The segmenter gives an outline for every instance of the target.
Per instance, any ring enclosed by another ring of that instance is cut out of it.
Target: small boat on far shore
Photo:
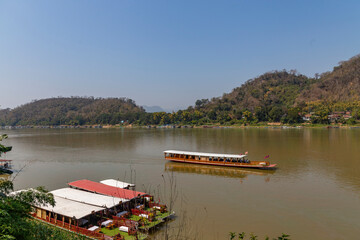
[[[10,170],[12,167],[12,160],[10,160],[0,159],[0,174],[4,173],[7,174],[11,174],[14,172]]]
[[[268,169],[268,170],[272,169],[276,169],[276,164],[272,164],[268,161],[251,161],[247,158],[247,154],[236,155],[234,154],[224,154],[210,153],[192,152],[173,150],[164,150],[165,159],[170,161],[187,163],[208,165],[232,167],[243,168]]]

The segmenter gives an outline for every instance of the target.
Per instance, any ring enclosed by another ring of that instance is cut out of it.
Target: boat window
[[[225,160],[222,158],[220,158],[219,161],[221,161],[221,162]]]
[[[212,161],[212,157],[209,157],[209,161]]]

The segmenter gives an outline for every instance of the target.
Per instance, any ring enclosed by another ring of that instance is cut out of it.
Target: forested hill
[[[316,80],[302,75],[293,70],[288,72],[284,70],[282,71],[275,71],[264,74],[254,79],[250,79],[240,87],[234,89],[231,93],[225,94],[221,97],[212,99],[211,101],[203,100],[197,100],[195,107],[198,109],[209,111],[213,110],[214,111],[239,111],[245,109],[253,111],[257,108],[267,108],[275,106],[292,107],[295,103],[296,98],[304,91],[311,89],[312,85],[318,81]]]
[[[330,118],[343,123],[347,121],[352,123],[356,120],[360,120],[360,54],[347,61],[342,62],[331,71],[316,76],[311,78],[301,74],[294,70],[273,71],[249,80],[229,93],[217,98],[197,100],[194,107],[172,113],[161,112],[147,113],[143,108],[136,105],[131,99],[121,98],[83,98],[79,97],[65,98],[52,98],[35,101],[13,109],[0,110],[0,125],[72,125],[109,124],[113,125],[121,123],[142,125],[185,124],[203,125],[212,124],[256,124],[260,122],[268,122],[299,123],[305,120],[309,122],[309,114],[312,123],[329,123]]]
[[[318,81],[308,89],[302,92],[297,99],[297,102],[305,101],[307,102],[320,100],[330,102],[341,102],[356,101],[360,100],[360,55],[358,55],[347,61],[340,62],[339,66],[334,67],[333,72],[327,72],[322,74],[319,81]]]
[[[214,119],[220,115],[229,114],[231,118],[239,118],[245,110],[255,113],[264,121],[269,120],[269,115],[272,110],[285,115],[289,109],[295,108],[299,111],[303,111],[310,105],[315,103],[318,105],[325,104],[330,110],[352,110],[348,107],[357,106],[360,99],[360,54],[347,61],[341,62],[334,68],[332,72],[327,72],[320,75],[318,73],[313,79],[298,73],[294,70],[286,71],[275,71],[266,73],[256,78],[249,80],[241,86],[234,89],[229,93],[217,98],[197,100],[194,109],[199,111]],[[338,109],[331,109],[333,105]],[[343,102],[343,107],[339,107]]]
[[[137,119],[139,114],[144,113],[143,108],[137,106],[133,100],[124,98],[102,98],[72,97],[68,98],[62,97],[57,98],[53,98],[38,100],[32,102],[18,107],[11,110],[9,109],[0,110],[0,125],[7,125],[72,125],[95,124],[115,124],[123,121]]]

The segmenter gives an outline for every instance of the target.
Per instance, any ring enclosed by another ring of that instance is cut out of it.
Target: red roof
[[[70,186],[76,188],[81,189],[92,192],[110,196],[126,199],[132,199],[138,196],[148,195],[146,193],[129,190],[111,186],[96,182],[84,179],[85,180],[80,180],[69,183],[67,184]]]

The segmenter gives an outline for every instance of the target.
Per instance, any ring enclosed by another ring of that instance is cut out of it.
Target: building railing
[[[31,215],[33,216],[33,217],[49,223],[59,227],[62,228],[66,229],[70,231],[84,235],[95,238],[101,240],[105,239],[105,234],[93,231],[74,225],[64,222],[60,220],[56,220],[53,218],[49,218],[47,215],[46,219],[40,218],[36,216],[36,213]]]

